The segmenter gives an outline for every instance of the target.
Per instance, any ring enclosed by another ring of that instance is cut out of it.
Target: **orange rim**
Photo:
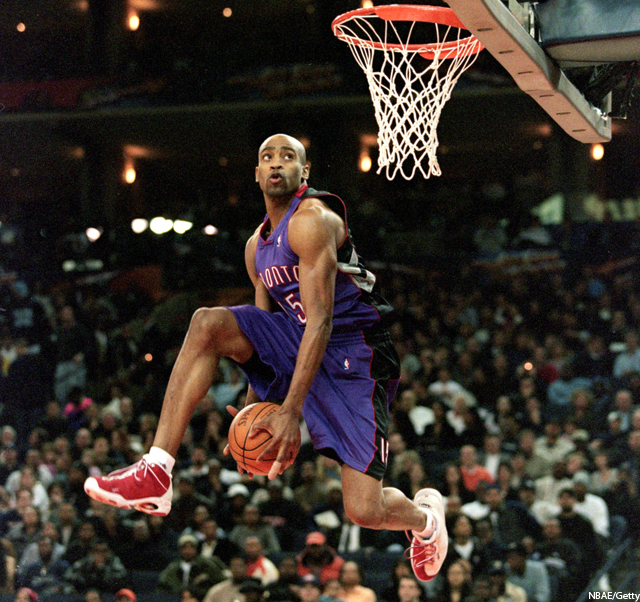
[[[425,22],[444,25],[464,30],[468,30],[451,8],[419,5],[387,5],[356,9],[343,14],[335,18],[332,23],[332,30],[338,39],[354,45],[372,47],[379,50],[394,50],[414,52],[427,59],[442,58],[453,58],[478,53],[484,48],[472,34],[464,38],[443,43],[410,44],[392,43],[386,43],[345,34],[339,29],[341,25],[359,17],[376,16],[382,20],[389,21]]]

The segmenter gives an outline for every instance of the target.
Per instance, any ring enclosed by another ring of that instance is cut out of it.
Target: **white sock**
[[[433,511],[425,508],[420,508],[425,514],[427,518],[425,527],[421,532],[413,531],[414,534],[424,540],[430,539],[433,535],[436,529],[437,525],[437,520]]]
[[[163,465],[168,473],[171,474],[173,470],[175,463],[175,459],[169,453],[162,449],[158,447],[152,446],[149,451],[147,455],[150,461]]]

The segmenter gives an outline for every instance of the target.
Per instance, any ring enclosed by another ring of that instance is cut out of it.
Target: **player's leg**
[[[165,515],[170,511],[172,495],[171,474],[176,453],[195,408],[208,391],[222,356],[230,357],[240,363],[248,361],[254,350],[252,344],[239,327],[234,314],[227,308],[204,308],[196,311],[178,357],[174,365],[165,394],[160,418],[153,445],[149,453],[139,462],[130,467],[112,473],[106,477],[89,477],[85,483],[85,491],[91,497],[99,501],[124,508],[133,508],[147,513]]]
[[[221,357],[229,357],[240,363],[246,362],[253,353],[253,345],[240,329],[232,312],[225,308],[202,308],[195,312],[180,352],[173,368],[165,394],[160,417],[154,440],[154,446],[158,447],[175,457],[187,426],[196,407],[206,394],[214,378]]]
[[[428,581],[437,575],[447,555],[448,541],[442,496],[435,489],[423,489],[418,492],[412,502],[400,490],[390,487],[383,487],[380,481],[343,463],[341,475],[345,512],[353,522],[365,528],[412,531],[410,554],[413,569],[417,578],[423,581]]]

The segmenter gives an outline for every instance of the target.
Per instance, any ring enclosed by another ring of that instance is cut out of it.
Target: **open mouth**
[[[269,181],[274,184],[276,184],[282,181],[283,179],[282,175],[278,173],[274,173],[269,177]]]

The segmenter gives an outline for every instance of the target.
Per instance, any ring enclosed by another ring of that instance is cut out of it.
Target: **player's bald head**
[[[294,150],[300,159],[300,163],[305,166],[306,162],[306,151],[302,143],[294,137],[284,134],[276,134],[267,138],[260,146],[259,153],[261,153],[265,148],[274,147],[288,146]]]

